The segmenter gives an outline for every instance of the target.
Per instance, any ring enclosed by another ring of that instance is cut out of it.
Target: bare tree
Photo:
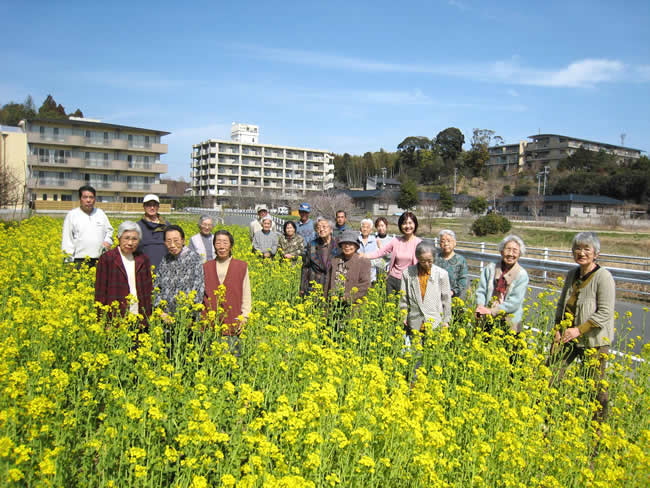
[[[418,214],[421,218],[420,220],[423,224],[428,222],[429,228],[429,233],[432,234],[433,232],[433,227],[435,219],[434,215],[438,212],[439,208],[439,201],[430,198],[426,198],[419,203],[418,207]]]
[[[336,211],[343,210],[349,215],[354,211],[355,207],[352,198],[341,192],[336,192],[332,190],[326,190],[310,198],[309,198],[312,208],[312,214],[315,216],[323,216],[332,219],[335,217]]]
[[[524,204],[528,207],[528,211],[535,221],[540,214],[543,209],[544,203],[544,196],[536,192],[536,190],[531,190]]]
[[[20,203],[22,199],[22,188],[19,180],[14,175],[6,165],[2,164],[0,167],[0,207],[7,207],[14,206]]]

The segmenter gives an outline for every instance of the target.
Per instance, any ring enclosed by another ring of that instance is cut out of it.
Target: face
[[[454,238],[447,234],[444,234],[440,239],[440,247],[444,255],[445,254],[450,254],[454,249],[456,245],[456,242]]]
[[[367,223],[362,223],[360,229],[361,233],[364,238],[368,237],[370,233],[372,228],[371,224]]]
[[[581,266],[589,266],[594,263],[598,255],[595,251],[593,247],[587,244],[587,245],[578,244],[573,250],[573,254],[575,262]]]
[[[204,219],[199,226],[200,230],[201,235],[210,235],[214,226],[212,219]]]
[[[306,223],[309,218],[309,212],[303,211],[299,211],[300,218],[301,222]]]
[[[346,217],[344,213],[342,212],[337,212],[336,217],[336,222],[337,226],[341,227],[342,226],[346,223]]]
[[[174,256],[178,256],[181,252],[183,248],[184,244],[184,240],[181,236],[180,232],[174,230],[166,233],[164,243],[167,248],[168,252]]]
[[[292,225],[287,225],[286,228],[286,235],[289,237],[291,237],[296,234],[294,233],[296,232],[294,226]]]
[[[422,253],[418,260],[418,267],[425,272],[428,273],[430,272],[434,262],[434,259],[432,253],[428,252],[430,253]]]
[[[520,255],[520,247],[516,241],[509,241],[505,246],[502,252],[502,258],[506,265],[510,266],[514,265],[517,261]]]
[[[151,218],[152,217],[157,217],[159,208],[159,203],[155,201],[151,200],[153,201],[145,202],[144,205],[144,210],[146,215]]]
[[[377,232],[381,235],[385,235],[387,231],[387,227],[385,223],[383,221],[379,221],[376,226]]]
[[[403,223],[400,229],[404,235],[410,235],[414,234],[415,228],[415,224],[411,218],[407,218]]]
[[[325,221],[321,221],[317,224],[316,231],[317,233],[320,238],[326,238],[331,234],[331,230],[329,224]]]
[[[264,217],[268,214],[268,211],[264,209],[260,209],[258,212],[258,219],[260,219]]]
[[[80,200],[80,207],[84,212],[89,213],[93,210],[96,199],[95,195],[89,191],[83,191]]]
[[[119,247],[123,254],[128,255],[132,254],[136,249],[138,245],[139,241],[139,236],[137,231],[124,231],[118,240]]]
[[[228,236],[222,235],[218,235],[214,242],[215,253],[219,259],[225,259],[229,257],[231,252],[231,247],[230,240]]]
[[[353,243],[347,242],[345,242],[340,244],[341,250],[344,256],[344,257],[348,258],[355,254],[357,250],[357,246]]]
[[[262,227],[263,231],[267,232],[270,231],[271,227],[271,221],[269,220],[265,220],[263,221],[262,222]]]

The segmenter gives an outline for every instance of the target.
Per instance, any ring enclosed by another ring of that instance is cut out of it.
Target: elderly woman
[[[323,217],[318,217],[314,226],[318,237],[309,243],[308,242],[302,267],[300,296],[308,295],[312,289],[312,281],[320,285],[325,288],[331,267],[330,264],[333,258],[339,254],[339,249],[332,236],[333,223]]]
[[[451,230],[444,230],[439,231],[440,252],[435,255],[435,265],[446,270],[449,276],[449,280],[452,292],[452,297],[461,297],[464,293],[467,287],[467,283],[468,267],[465,258],[455,253],[456,241],[455,233]]]
[[[238,338],[244,326],[251,311],[252,301],[249,276],[246,262],[232,258],[232,249],[235,242],[231,233],[225,230],[218,230],[214,235],[213,242],[216,258],[203,264],[203,269],[205,280],[205,289],[203,302],[205,306],[204,317],[211,310],[218,314],[217,321],[211,325],[222,327],[222,334],[227,337],[231,348],[235,354],[239,354]],[[220,285],[224,286],[226,294],[219,294]]]
[[[398,220],[398,226],[402,235],[393,239],[386,245],[377,250],[363,255],[365,257],[369,259],[376,259],[391,253],[391,257],[386,285],[386,290],[387,294],[396,293],[401,289],[402,274],[407,267],[417,263],[415,252],[416,247],[422,240],[416,236],[418,225],[416,216],[412,212],[408,211],[402,214]]]
[[[415,249],[417,264],[408,267],[402,274],[401,287],[403,293],[400,299],[400,308],[408,311],[406,320],[407,332],[414,330],[421,330],[423,323],[430,321],[433,329],[441,326],[448,326],[451,319],[451,292],[450,283],[447,271],[434,265],[435,247],[427,242],[420,242]]]
[[[374,223],[376,230],[375,235],[378,248],[382,248],[391,241],[394,237],[394,235],[388,235],[388,220],[384,217],[378,217]],[[382,257],[380,262],[384,268],[378,270],[381,274],[385,275],[388,271],[391,258],[391,252]]]
[[[253,250],[261,255],[265,258],[271,258],[275,256],[278,248],[279,236],[272,228],[273,221],[269,215],[262,216],[261,223],[262,227],[261,230],[256,231],[253,237],[252,242]]]
[[[355,231],[349,230],[345,230],[341,235],[338,242],[341,252],[339,256],[335,257],[331,260],[330,269],[325,290],[326,295],[331,295],[342,291],[343,297],[346,302],[351,303],[359,299],[364,297],[367,293],[371,280],[371,264],[369,260],[362,257],[357,253],[359,246],[358,235]]]
[[[183,229],[176,225],[169,225],[164,232],[164,242],[168,252],[162,259],[156,271],[154,285],[159,291],[154,303],[156,307],[164,300],[166,304],[166,312],[173,315],[176,311],[177,303],[177,296],[181,291],[187,295],[196,290],[195,303],[202,303],[204,292],[204,277],[202,261],[200,256],[185,245],[185,235]],[[166,313],[163,317],[167,319]]]
[[[122,316],[127,313],[134,314],[142,314],[146,320],[152,310],[152,278],[150,261],[146,254],[136,253],[142,234],[140,227],[133,221],[124,221],[119,227],[117,232],[118,246],[102,255],[99,259],[96,268],[95,301],[105,305],[110,305],[116,301],[119,305],[119,311]],[[127,295],[132,295],[135,299],[131,302],[127,301]],[[108,312],[108,318],[113,317],[112,312]]]
[[[527,272],[518,263],[519,258],[525,254],[525,246],[522,240],[516,235],[507,235],[498,246],[501,257],[498,263],[490,263],[482,271],[476,293],[476,301],[477,305],[476,312],[477,318],[490,315],[495,316],[502,312],[508,314],[507,323],[512,331],[521,332],[521,323],[523,312],[523,303],[526,293],[529,280]]]
[[[568,272],[558,303],[555,320],[558,329],[555,333],[550,363],[561,363],[559,378],[563,376],[565,369],[577,358],[583,359],[586,351],[592,350],[597,353],[598,371],[593,375],[600,380],[597,387],[597,398],[602,408],[596,415],[597,420],[607,416],[608,402],[608,391],[602,384],[609,349],[614,339],[615,284],[612,276],[608,270],[599,266],[596,261],[600,252],[600,240],[595,232],[580,232],[574,238],[572,244],[573,257],[578,266]],[[565,319],[571,320],[567,325]]]
[[[359,247],[358,252],[364,254],[376,251],[378,249],[377,240],[375,236],[371,234],[373,226],[372,220],[366,218],[361,221],[360,226],[360,233],[358,239]],[[371,261],[371,282],[375,283],[378,269],[383,270],[385,265],[383,258],[379,258]]]
[[[215,258],[214,249],[212,244],[213,238],[212,231],[214,227],[214,221],[212,217],[208,215],[201,215],[198,222],[199,232],[190,238],[189,249],[200,255],[202,263]]]
[[[295,222],[291,221],[285,221],[283,228],[283,235],[280,236],[278,242],[278,248],[281,255],[286,259],[297,260],[297,258],[304,255],[305,247],[305,241],[302,235],[298,234]]]

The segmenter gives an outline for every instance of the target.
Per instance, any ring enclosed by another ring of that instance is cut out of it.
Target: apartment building
[[[490,174],[501,171],[507,175],[527,169],[539,170],[546,166],[553,168],[557,167],[559,161],[571,155],[581,147],[587,150],[597,152],[603,151],[614,156],[619,164],[628,163],[641,157],[641,150],[632,148],[555,134],[538,134],[527,137],[531,142],[521,141],[517,144],[493,146],[488,148],[490,156],[486,166]]]
[[[259,144],[259,127],[246,124],[237,124],[233,123],[230,140],[211,139],[193,145],[191,157],[191,176],[193,195],[208,198],[213,197],[216,204],[229,204],[242,197],[275,198],[286,200],[300,199],[311,193],[333,188],[334,170],[333,157],[328,151],[324,150],[265,144]]]
[[[97,191],[97,200],[101,202],[140,203],[146,193],[166,194],[166,185],[160,183],[160,175],[167,172],[168,166],[160,162],[161,155],[167,153],[167,144],[161,143],[161,138],[170,132],[111,124],[90,119],[70,117],[69,119],[36,119],[21,121],[20,125],[27,137],[27,161],[28,171],[27,186],[30,200],[74,201],[78,199],[78,188],[86,184],[93,186]]]
[[[15,206],[21,208],[24,202],[24,197],[26,174],[26,136],[19,127],[7,126],[0,125],[0,206]]]

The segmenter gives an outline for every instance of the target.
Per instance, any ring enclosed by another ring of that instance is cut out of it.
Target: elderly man
[[[201,303],[204,295],[204,275],[201,257],[196,253],[185,246],[185,234],[181,227],[174,225],[169,225],[164,231],[164,244],[168,253],[163,257],[156,271],[154,287],[160,289],[153,305],[159,306],[162,300],[166,302],[166,312],[171,315],[177,311],[177,296],[180,291],[188,295],[195,290],[194,303]],[[168,315],[164,313],[163,318],[168,320]]]
[[[271,216],[267,215],[261,219],[262,228],[254,234],[252,241],[253,251],[260,254],[265,258],[272,258],[276,253],[278,248],[279,234],[272,230],[272,221]]]
[[[167,253],[167,249],[164,243],[164,230],[169,224],[158,212],[160,205],[159,197],[153,194],[148,194],[143,198],[144,216],[138,223],[142,232],[142,238],[138,247],[138,251],[148,256],[152,266],[158,266],[163,257]]]
[[[189,249],[197,253],[201,257],[202,263],[215,258],[214,248],[212,244],[213,238],[212,231],[214,227],[214,221],[212,217],[208,215],[201,215],[198,222],[199,232],[190,238]]]
[[[297,233],[303,237],[305,243],[309,243],[316,238],[316,235],[314,227],[314,222],[310,218],[311,207],[309,203],[302,203],[299,207],[299,212],[300,218],[297,224]]]
[[[261,223],[263,218],[264,218],[268,215],[268,209],[263,205],[259,205],[257,210],[258,218],[250,222],[249,227],[249,235],[252,242],[254,236],[256,232],[262,229]],[[271,220],[271,230],[275,231],[275,224]]]
[[[86,258],[90,266],[94,266],[102,253],[112,247],[112,241],[113,229],[105,213],[100,209],[94,207],[96,199],[96,190],[90,186],[83,186],[78,189],[80,203],[80,207],[74,209],[67,213],[63,225],[61,249],[67,255],[66,260],[75,262],[78,268]]]
[[[300,293],[302,297],[313,289],[311,283],[315,282],[325,288],[332,258],[339,254],[338,246],[332,237],[332,223],[323,217],[319,217],[316,222],[315,227],[317,237],[307,244],[305,256],[303,263]]]

